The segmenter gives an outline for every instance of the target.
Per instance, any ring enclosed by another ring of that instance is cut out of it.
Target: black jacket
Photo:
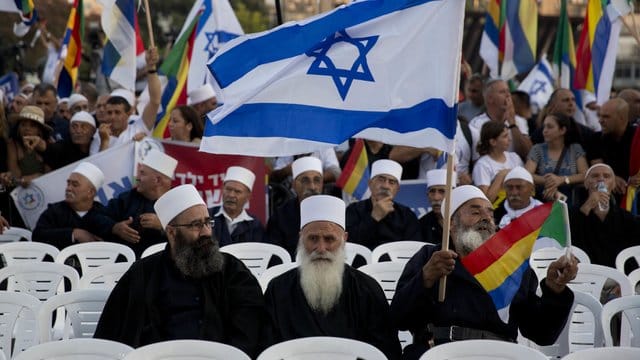
[[[105,209],[103,205],[94,201],[92,208],[81,218],[64,200],[60,202],[49,204],[47,209],[41,214],[33,231],[32,240],[50,244],[56,247],[60,250],[72,244],[72,233],[74,228],[78,228],[83,229],[93,234],[98,235],[98,228],[102,218],[105,216]]]

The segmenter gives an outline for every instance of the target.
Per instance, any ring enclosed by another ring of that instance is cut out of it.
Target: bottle
[[[597,184],[597,191],[601,192],[608,193],[608,189],[604,181],[599,181]],[[607,202],[605,203],[599,202],[598,205],[599,210],[602,211],[608,211],[609,209],[609,203]]]

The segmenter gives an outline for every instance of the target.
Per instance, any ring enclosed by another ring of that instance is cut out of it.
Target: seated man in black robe
[[[565,285],[575,277],[577,272],[577,260],[572,255],[569,261],[565,256],[550,264],[546,278],[539,282],[531,268],[526,268],[519,288],[506,311],[499,315],[490,295],[459,261],[495,234],[492,205],[481,190],[474,186],[466,185],[452,190],[451,199],[451,234],[452,246],[450,250],[441,250],[440,246],[425,245],[407,264],[399,281],[391,305],[392,316],[400,330],[410,330],[414,335],[414,343],[404,348],[404,359],[416,359],[431,346],[452,341],[472,339],[491,339],[515,342],[519,331],[526,337],[540,345],[549,345],[554,343],[566,323],[573,303],[573,292]],[[446,275],[446,296],[443,302],[438,302],[438,283]],[[535,295],[539,283],[543,295]]]
[[[275,343],[303,337],[318,336],[331,336],[355,339],[373,345],[383,352],[390,359],[398,359],[400,355],[400,348],[397,331],[391,323],[388,304],[382,289],[374,279],[345,264],[345,244],[348,234],[344,231],[345,215],[345,203],[340,199],[325,195],[316,195],[303,200],[300,206],[301,216],[298,251],[300,266],[277,277],[271,281],[265,294],[267,306],[271,313],[274,326]]]
[[[34,229],[32,237],[33,241],[51,244],[61,250],[66,247],[76,243],[80,243],[103,240],[96,233],[100,217],[104,216],[104,206],[94,199],[98,190],[102,187],[104,180],[104,174],[96,165],[86,162],[82,162],[71,173],[68,178],[65,190],[65,200],[48,205],[47,209],[41,214]]]
[[[253,358],[263,350],[263,332],[269,320],[260,286],[247,268],[233,256],[220,252],[217,242],[212,235],[212,221],[203,200],[193,185],[181,185],[169,191],[156,201],[155,210],[167,234],[168,244],[165,250],[135,262],[123,276],[113,290],[102,312],[94,337],[122,342],[135,348],[157,342],[179,339],[199,339],[224,343],[240,349]]]
[[[419,219],[420,228],[423,241],[434,244],[441,243],[442,239],[442,219],[441,206],[446,194],[446,169],[434,169],[427,172],[426,176],[427,182],[427,196],[432,210]],[[455,185],[456,177],[453,177],[454,187]]]
[[[249,170],[243,167],[233,166],[227,169],[224,180],[222,198],[223,202],[222,206],[215,207],[210,209],[210,215],[215,220],[214,232],[220,246],[244,242],[262,242],[264,237],[264,228],[260,221],[246,212],[245,207],[251,195],[252,188],[255,180],[255,175]]]
[[[402,165],[392,160],[383,159],[372,163],[370,180],[368,184],[371,195],[369,199],[350,204],[347,209],[346,216],[347,223],[346,229],[350,236],[350,241],[363,245],[372,250],[379,245],[390,242],[408,240],[421,241],[420,229],[415,213],[409,208],[393,201],[395,196],[399,191],[402,174]]]

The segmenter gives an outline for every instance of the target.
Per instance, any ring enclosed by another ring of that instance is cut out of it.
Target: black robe
[[[220,247],[231,244],[246,242],[264,242],[264,228],[262,224],[253,214],[248,214],[254,218],[250,221],[243,221],[237,224],[232,234],[229,233],[225,218],[223,214],[215,215],[219,213],[220,207],[209,208],[210,217],[214,219],[215,223],[213,231],[216,238],[219,242]]]
[[[44,160],[46,164],[50,166],[52,170],[54,170],[83,159],[89,156],[89,151],[84,152],[75,144],[69,139],[65,140],[62,140],[52,144],[49,144],[44,154]]]
[[[274,337],[275,343],[298,338],[316,336],[329,336],[354,339],[373,345],[381,351],[390,359],[399,359],[401,350],[397,331],[392,324],[389,312],[389,307],[383,291],[376,281],[367,275],[345,264],[345,271],[343,277],[343,288],[338,304],[326,315],[312,310],[307,302],[300,284],[300,277],[297,267],[277,277],[271,281],[265,294],[265,300],[272,317],[272,322],[275,326]]]
[[[299,236],[300,226],[300,207],[297,197],[289,200],[276,209],[270,217],[268,221],[266,233],[268,242],[282,247],[289,252],[293,259],[295,259]]]
[[[630,213],[611,204],[609,211],[603,222],[592,212],[586,217],[578,208],[572,208],[569,213],[570,219],[572,245],[574,245],[585,251],[593,264],[603,265],[615,268],[615,259],[619,252],[626,248],[631,246],[640,245],[640,218],[635,217]]]
[[[443,231],[442,226],[439,221],[440,216],[432,211],[421,217],[418,221],[420,226],[420,232],[422,236],[422,241],[433,244],[442,243],[442,233]]]
[[[105,209],[103,205],[98,202],[94,202],[92,207],[84,216],[80,217],[64,200],[53,204],[49,204],[46,210],[41,214],[33,231],[32,241],[47,243],[52,245],[60,250],[72,244],[72,233],[74,228],[78,228],[83,229],[93,234],[97,235],[98,225],[104,215]]]
[[[166,328],[169,318],[168,314],[161,311],[166,297],[174,297],[173,303],[185,302],[183,291],[173,291],[165,286],[167,272],[176,270],[167,247],[164,251],[139,260],[125,273],[111,293],[102,313],[95,332],[94,337],[122,342],[135,348],[157,342],[173,340],[168,334],[181,331]],[[202,316],[198,324],[200,334],[198,339],[224,343],[236,347],[254,358],[265,348],[265,329],[269,327],[269,318],[260,286],[249,270],[239,260],[223,252],[224,260],[223,270],[200,280],[185,278],[184,282],[194,282],[201,287],[202,307],[199,312]],[[194,324],[187,324],[186,330]]]
[[[407,264],[398,282],[395,294],[391,304],[391,314],[399,329],[422,333],[429,323],[441,327],[454,325],[493,332],[498,335],[515,340],[519,329],[523,335],[540,345],[548,345],[553,344],[564,327],[573,303],[573,292],[567,287],[561,294],[556,294],[541,281],[542,297],[536,295],[538,281],[532,269],[527,269],[519,289],[512,300],[509,312],[509,321],[506,325],[500,318],[490,296],[478,282],[463,266],[458,258],[453,272],[447,277],[446,295],[444,303],[438,301],[438,283],[428,290],[423,284],[422,269],[434,252],[440,250],[440,246],[425,245]],[[426,344],[414,344],[405,348],[405,353],[420,353],[427,349]]]
[[[407,240],[418,241],[422,241],[418,221],[414,212],[409,208],[394,201],[394,211],[390,213],[380,221],[375,221],[371,215],[372,207],[371,199],[367,199],[349,205],[346,210],[346,230],[349,234],[348,241],[366,246],[372,250],[379,245],[390,242]]]

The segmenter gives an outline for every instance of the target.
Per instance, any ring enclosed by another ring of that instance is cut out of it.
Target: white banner
[[[132,188],[134,173],[134,143],[130,142],[107,150],[44,175],[36,179],[26,188],[18,187],[10,193],[27,227],[33,230],[40,215],[50,203],[54,203],[64,200],[64,196],[67,178],[79,163],[85,161],[92,163],[101,169],[105,176],[104,185],[98,190],[97,200],[104,205],[112,198],[123,192]]]

